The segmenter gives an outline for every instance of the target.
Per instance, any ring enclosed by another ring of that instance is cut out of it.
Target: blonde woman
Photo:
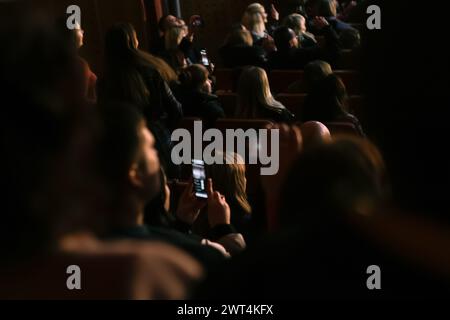
[[[291,14],[284,19],[283,25],[293,30],[297,36],[299,43],[299,47],[305,48],[312,47],[317,45],[317,41],[312,33],[307,32],[306,23],[306,19],[302,15],[298,14]]]
[[[278,122],[283,122],[290,123],[295,119],[294,115],[290,112],[279,102],[275,100],[271,92],[267,75],[264,69],[257,67],[247,67],[242,73],[238,82],[238,88],[237,92],[238,96],[238,104],[236,117],[248,119],[269,119]]]
[[[246,239],[249,230],[252,211],[251,205],[249,203],[246,191],[247,184],[246,175],[246,168],[245,163],[241,156],[232,152],[223,152],[217,151],[216,156],[223,159],[223,164],[214,164],[206,166],[206,174],[208,178],[212,179],[214,185],[214,189],[221,193],[225,198],[230,207],[231,213],[231,223],[239,233],[243,233]],[[206,215],[202,213],[194,227],[195,232],[201,235],[206,235],[209,231],[208,223]]]
[[[275,23],[272,27],[268,22],[268,15],[265,10],[264,6],[258,3],[253,3],[248,6],[246,10],[242,19],[242,24],[251,32],[254,44],[254,45],[261,46],[265,47],[266,51],[273,51],[274,47],[272,38],[269,34],[276,28],[276,23],[279,19],[279,15],[275,8],[271,5],[271,16]]]

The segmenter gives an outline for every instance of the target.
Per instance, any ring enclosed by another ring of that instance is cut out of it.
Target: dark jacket
[[[183,107],[183,112],[186,117],[198,117],[202,119],[207,122],[212,123],[219,118],[225,118],[225,113],[217,96],[210,94],[194,90],[190,90],[186,88],[180,88],[178,92],[177,91],[177,96]]]
[[[323,60],[328,62],[332,65],[334,65],[338,59],[340,46],[338,36],[332,27],[328,26],[323,29],[323,33],[326,39],[326,46],[323,48],[316,47],[304,48],[292,48],[288,50],[276,51],[269,56],[269,65],[271,69],[303,69],[306,64],[315,60]]]

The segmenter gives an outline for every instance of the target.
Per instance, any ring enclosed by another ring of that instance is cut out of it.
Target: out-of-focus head
[[[322,60],[317,60],[307,64],[304,69],[305,82],[309,91],[316,86],[318,82],[323,80],[333,73],[333,71],[329,63]]]
[[[130,58],[136,52],[138,44],[136,32],[132,24],[128,23],[119,23],[111,27],[107,32],[105,38],[105,54],[107,62],[114,63],[119,63]]]
[[[244,14],[242,20],[242,24],[249,30],[253,32],[262,33],[265,29],[265,25],[268,21],[267,18],[267,14],[265,10],[264,6],[258,3],[254,3],[249,5]]]
[[[167,15],[162,17],[161,17],[158,23],[158,27],[161,32],[164,33],[169,29],[173,27],[176,27],[179,23],[179,19],[176,17],[172,15]]]
[[[337,14],[337,8],[336,1],[334,0],[319,0],[316,5],[317,7],[317,14],[318,16],[327,17],[335,17]]]
[[[338,107],[344,111],[347,111],[347,101],[348,97],[345,85],[340,77],[334,74],[331,74],[319,81],[314,84],[311,89],[311,95],[316,99],[319,104],[325,108],[333,108]],[[334,112],[332,109],[330,112]]]
[[[110,193],[112,199],[119,199],[124,196],[133,195],[140,197],[141,200],[147,202],[157,195],[160,188],[159,183],[160,165],[158,155],[154,145],[155,141],[153,136],[148,129],[144,118],[137,108],[131,105],[115,103],[111,103],[100,106],[100,117],[102,125],[102,129],[101,137],[98,148],[98,169],[105,184],[109,187]]]
[[[277,28],[274,33],[274,36],[275,44],[278,50],[283,52],[288,50],[292,48],[297,48],[299,44],[297,36],[295,32],[291,29],[287,27],[284,26]]]
[[[209,71],[202,65],[198,64],[194,64],[182,70],[179,77],[180,82],[182,86],[188,89],[193,90],[199,91],[207,93],[212,93],[212,83],[209,77]]]
[[[69,231],[61,225],[68,225],[86,214],[85,197],[93,185],[89,171],[91,146],[93,130],[90,126],[88,108],[72,95],[67,95],[73,88],[82,85],[71,75],[77,64],[76,53],[61,36],[61,30],[55,27],[56,23],[47,18],[40,21],[27,17],[15,17],[13,24],[0,27],[0,41],[4,47],[0,53],[0,94],[2,98],[2,106],[0,116],[3,122],[0,131],[1,165],[5,169],[1,180],[2,226],[1,235],[2,251],[6,257],[13,255],[24,255],[31,251],[48,249],[60,234]]]
[[[259,3],[253,3],[248,6],[244,14],[244,21],[246,16],[248,17],[254,14],[259,14],[261,17],[264,23],[267,23],[268,19],[267,21],[268,16],[265,10],[264,6]]]
[[[306,21],[304,17],[302,15],[298,14],[291,14],[284,19],[283,25],[291,29],[295,32],[297,36],[305,32],[306,32]]]
[[[346,29],[342,30],[339,36],[342,48],[343,49],[351,50],[360,47],[361,41],[360,33],[357,29],[349,28],[350,29]]]
[[[332,140],[330,132],[328,128],[323,124],[319,122],[313,121],[309,121],[301,125],[301,130],[303,139],[304,147],[305,149],[317,146],[326,143],[330,143]]]
[[[242,45],[249,46],[253,46],[253,39],[250,32],[247,30],[242,30],[236,29],[238,30],[233,30],[229,36],[228,41],[228,45],[231,46],[237,46]]]
[[[306,232],[318,232],[331,221],[345,219],[345,215],[350,214],[371,215],[386,198],[389,192],[384,161],[378,149],[367,140],[356,138],[340,138],[326,144],[320,144],[306,149],[297,161],[289,176],[283,192],[283,198],[282,223],[286,226],[296,224]]]

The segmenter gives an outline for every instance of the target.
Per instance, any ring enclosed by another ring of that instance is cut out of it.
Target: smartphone
[[[202,63],[205,67],[207,67],[211,64],[210,63],[206,50],[202,50],[200,51]]]
[[[206,176],[205,165],[204,161],[200,160],[192,160],[192,166],[194,190],[195,196],[202,199],[207,199],[208,197],[206,189]]]

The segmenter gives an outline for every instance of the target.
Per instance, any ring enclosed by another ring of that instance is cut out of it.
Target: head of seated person
[[[303,139],[303,146],[306,150],[306,148],[311,148],[318,145],[331,142],[332,140],[331,134],[329,130],[325,125],[320,122],[314,121],[310,121],[304,123],[300,126]]]
[[[254,30],[254,26],[256,26],[255,22],[258,21],[258,25],[264,24],[268,22],[268,15],[265,10],[264,6],[259,3],[251,3],[246,9],[243,16],[242,21],[243,25],[252,32]]]
[[[144,207],[149,202],[160,192],[160,164],[157,152],[154,146],[155,141],[153,136],[148,129],[143,116],[135,106],[121,103],[109,103],[99,107],[102,132],[97,146],[97,166],[100,180],[104,183],[107,194],[105,206],[109,211],[110,215],[105,233],[113,231],[111,230],[141,225],[144,221]]]
[[[212,82],[209,78],[209,71],[203,65],[197,64],[193,64],[182,71],[179,76],[179,80],[181,85],[181,88],[188,91],[192,91],[210,94],[212,93]]]
[[[305,105],[304,121],[315,120],[315,121],[328,122],[337,121],[340,116],[348,112],[348,97],[345,85],[339,76],[332,74],[313,84],[306,100]]]
[[[348,215],[356,215],[369,216],[375,214],[378,208],[386,201],[390,191],[387,181],[384,161],[378,149],[365,138],[337,138],[332,142],[324,144],[318,144],[304,150],[296,162],[282,191],[282,201],[281,222],[284,227],[295,225],[302,230],[305,234],[330,232],[329,226],[342,223]]]
[[[249,13],[245,15],[243,23],[246,28],[251,32],[253,37],[254,37],[254,40],[259,40],[265,37],[266,33],[266,24],[265,26],[266,21],[264,17],[264,15],[259,12],[252,12],[254,13]]]
[[[162,17],[161,17],[158,23],[158,27],[160,32],[164,35],[170,28],[178,26],[180,23],[178,18],[172,15],[166,15]]]
[[[294,31],[287,27],[284,26],[277,28],[274,33],[274,36],[275,44],[279,52],[287,52],[294,48],[298,48],[299,44],[298,39]]]
[[[330,64],[324,61],[320,60],[316,60],[307,64],[304,69],[305,85],[309,92],[312,88],[315,88],[318,83],[326,78],[333,73],[332,68]]]
[[[205,121],[212,124],[217,119],[225,116],[222,106],[217,96],[212,94],[212,82],[209,78],[209,71],[203,65],[197,64],[193,64],[181,71],[179,77],[180,87],[177,96],[183,106],[184,115],[190,117],[200,117]]]
[[[257,67],[248,67],[243,70],[239,79],[237,92],[238,98],[238,103],[236,117],[247,119],[270,119],[277,122],[289,122],[293,120],[294,116],[279,102],[274,98],[271,92],[266,71],[264,69]]]
[[[299,36],[307,31],[306,24],[306,20],[302,15],[298,14],[292,14],[288,16],[287,16],[283,22],[283,25],[291,29],[295,32],[297,36]]]
[[[360,33],[357,29],[350,28],[352,29],[346,29],[342,30],[339,36],[340,41],[342,48],[342,49],[351,50],[359,48],[361,44],[361,40]]]

